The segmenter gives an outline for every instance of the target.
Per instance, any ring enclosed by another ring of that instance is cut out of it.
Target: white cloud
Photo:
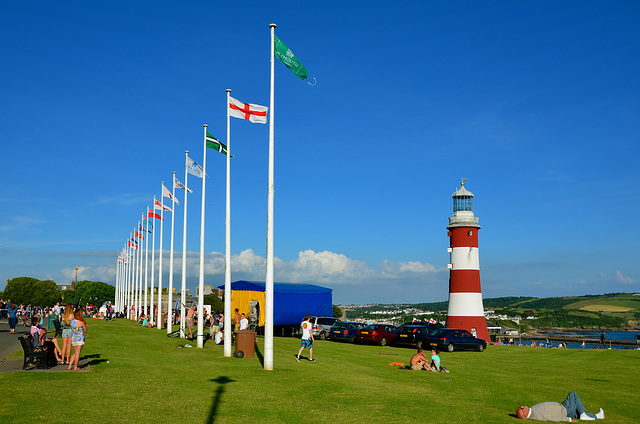
[[[340,293],[342,298],[348,297],[350,301],[356,302],[358,297],[362,297],[363,301],[372,301],[372,293],[378,293],[376,301],[389,303],[416,294],[420,296],[415,301],[431,301],[436,292],[439,296],[438,301],[446,296],[446,277],[449,271],[445,268],[436,268],[433,264],[416,261],[382,261],[377,268],[367,266],[367,262],[350,258],[343,254],[327,251],[316,252],[312,250],[299,251],[298,257],[287,262],[274,257],[274,279],[279,282],[310,283],[333,288],[335,293]],[[257,254],[250,248],[232,256],[232,281],[242,280],[265,281],[265,258]],[[224,283],[225,259],[223,253],[213,251],[205,254],[205,284],[219,285]],[[81,266],[78,271],[78,279],[96,280],[113,283],[115,275],[115,265],[107,266]],[[199,252],[187,252],[187,266],[188,286],[192,286],[199,273]],[[182,270],[182,254],[174,254],[174,286],[179,283]],[[163,251],[163,286],[168,287],[169,261],[169,251]],[[75,276],[75,268],[64,268],[61,273],[69,280],[73,280]],[[156,282],[159,268],[159,260],[156,256]],[[400,296],[396,298],[388,294]],[[425,298],[429,292],[430,298]]]
[[[617,281],[624,284],[635,284],[636,282],[635,280],[629,277],[625,277],[620,270],[616,270],[615,275],[616,281]]]

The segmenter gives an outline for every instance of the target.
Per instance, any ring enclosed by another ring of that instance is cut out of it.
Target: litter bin
[[[234,356],[240,358],[246,357],[247,358],[254,358],[254,351],[256,335],[256,332],[248,330],[243,330],[241,331],[234,331],[236,338],[235,349]]]

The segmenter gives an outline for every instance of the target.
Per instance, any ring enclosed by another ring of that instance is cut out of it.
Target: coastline
[[[580,343],[584,341],[588,344],[600,344],[600,337],[588,337],[578,333],[591,333],[604,330],[607,334],[614,331],[616,332],[625,331],[634,335],[640,333],[640,330],[603,329],[565,328],[539,328],[522,334],[522,338],[538,341],[541,340],[549,340],[555,342]],[[623,340],[608,338],[608,336],[605,340],[606,345],[627,346],[637,346],[636,340]]]

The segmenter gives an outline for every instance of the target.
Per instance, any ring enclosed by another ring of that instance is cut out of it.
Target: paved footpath
[[[21,346],[18,337],[26,333],[30,329],[21,323],[16,324],[15,334],[10,334],[8,320],[0,320],[0,362],[4,361],[7,357],[21,349]]]

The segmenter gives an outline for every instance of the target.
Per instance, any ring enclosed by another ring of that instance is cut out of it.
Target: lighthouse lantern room
[[[478,231],[480,227],[473,211],[473,194],[465,188],[465,178],[458,189],[453,195],[453,215],[449,218],[448,233],[450,240],[450,246],[448,250],[450,254],[450,262],[448,266],[450,270],[448,310],[446,322],[446,328],[459,328],[467,330],[477,337],[485,340],[490,341],[484,313],[480,281],[478,243]]]

